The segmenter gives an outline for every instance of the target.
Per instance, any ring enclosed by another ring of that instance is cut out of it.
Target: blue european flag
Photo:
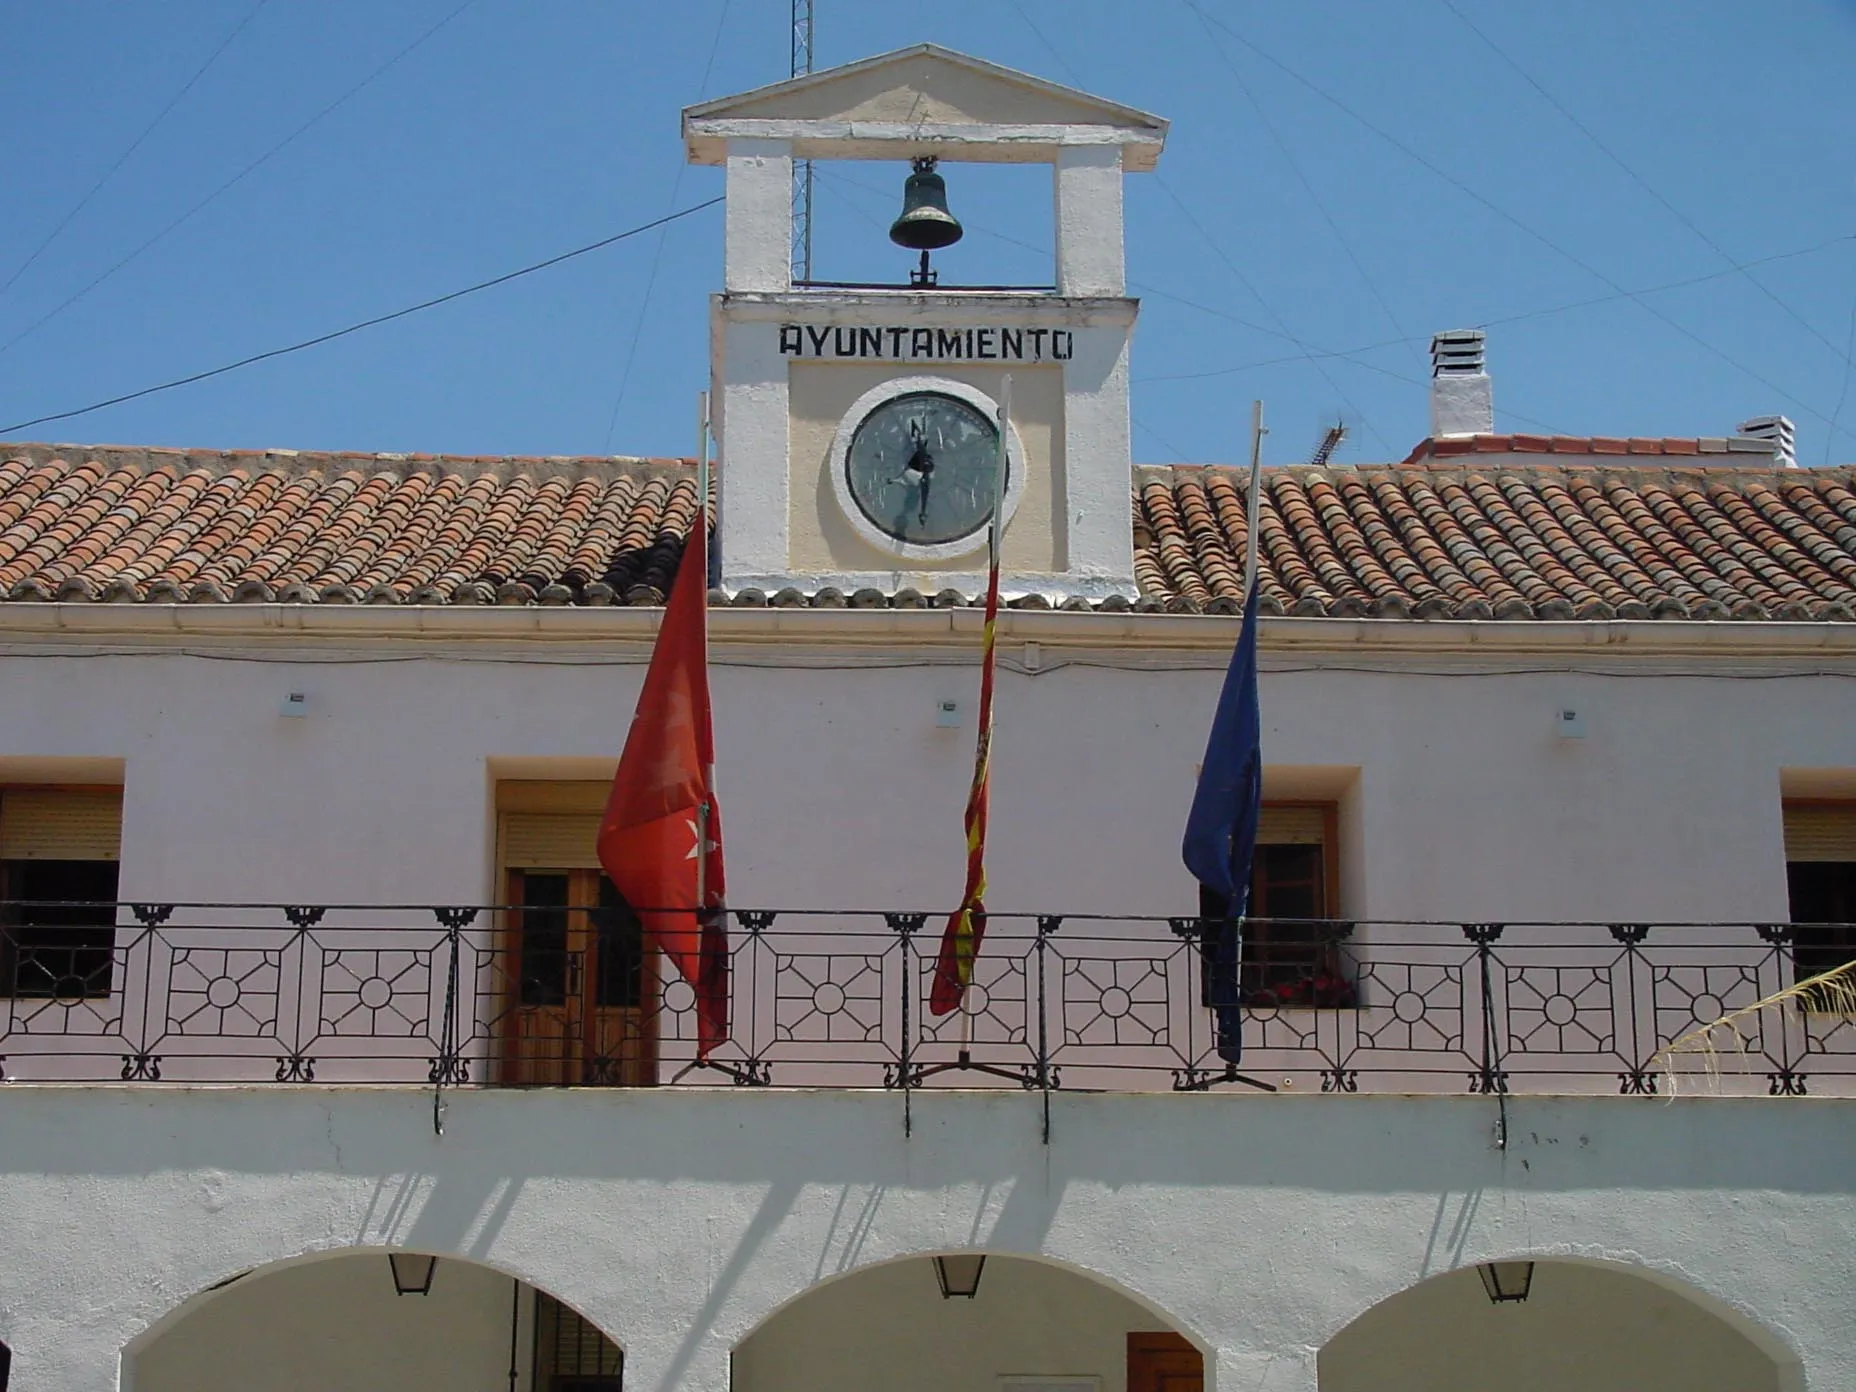
[[[1257,667],[1257,586],[1253,584],[1245,604],[1242,631],[1219,698],[1183,840],[1182,853],[1186,867],[1204,887],[1221,897],[1228,908],[1206,958],[1207,998],[1214,1010],[1217,1050],[1221,1058],[1234,1065],[1241,1060],[1240,966],[1242,921],[1246,913],[1261,805],[1261,762]]]

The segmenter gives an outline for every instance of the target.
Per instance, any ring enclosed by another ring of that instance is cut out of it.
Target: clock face
[[[951,395],[930,391],[900,393],[875,407],[857,426],[845,458],[846,483],[857,506],[869,522],[893,539],[916,545],[939,545],[970,537],[988,524],[994,503],[1000,452],[998,426],[977,408]]]

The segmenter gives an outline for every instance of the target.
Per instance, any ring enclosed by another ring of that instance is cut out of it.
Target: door
[[[655,1009],[657,982],[655,954],[645,950],[640,921],[602,872],[588,869],[510,871],[507,923],[503,950],[505,993],[501,1082],[532,1085],[650,1085],[656,1081]]]
[[[1200,1351],[1182,1336],[1169,1332],[1127,1334],[1127,1392],[1203,1392],[1203,1360]]]

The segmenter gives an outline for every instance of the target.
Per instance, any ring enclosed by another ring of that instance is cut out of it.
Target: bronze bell
[[[889,235],[892,241],[905,248],[925,252],[950,246],[962,238],[964,230],[960,223],[947,209],[945,180],[936,171],[936,157],[916,157],[912,162],[912,171],[905,183],[903,211],[890,228]]]

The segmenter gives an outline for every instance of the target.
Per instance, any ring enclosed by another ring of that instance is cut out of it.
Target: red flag
[[[999,594],[998,545],[992,547],[984,623],[982,669],[975,768],[964,817],[968,860],[964,896],[944,931],[930,994],[930,1009],[934,1015],[945,1015],[958,1007],[972,978],[973,964],[983,939],[986,923],[984,900],[986,885],[984,861],[989,804],[989,784],[996,625]]]
[[[599,830],[597,856],[616,888],[637,911],[646,933],[695,991],[699,1058],[704,1058],[729,1035],[728,933],[722,911],[725,894],[720,813],[714,796],[712,716],[707,674],[706,510],[699,511],[675,579]]]

